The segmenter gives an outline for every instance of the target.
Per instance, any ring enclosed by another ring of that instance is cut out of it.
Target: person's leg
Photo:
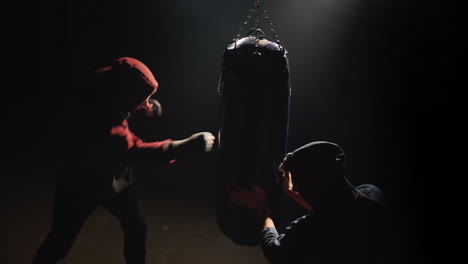
[[[114,215],[119,218],[124,235],[124,255],[127,264],[145,264],[145,259],[146,249],[145,245],[146,241],[146,226],[141,207],[137,199],[136,194],[131,185],[130,187],[117,195],[111,199],[104,201],[102,205]]]
[[[49,233],[47,237],[38,250],[33,260],[33,264],[52,264],[66,257],[70,250],[83,224],[87,218],[97,207],[97,202],[90,197],[71,193],[64,190],[57,190],[54,199],[51,231]]]

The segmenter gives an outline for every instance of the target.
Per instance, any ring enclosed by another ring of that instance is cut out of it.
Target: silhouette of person
[[[63,161],[58,171],[52,216],[52,224],[50,232],[38,250],[33,260],[34,264],[56,263],[68,254],[84,222],[97,207],[102,206],[119,219],[124,235],[124,256],[127,264],[140,264],[145,263],[146,224],[133,185],[132,167],[145,164],[168,163],[185,154],[191,155],[211,151],[215,138],[210,132],[200,132],[181,140],[166,139],[162,141],[144,142],[129,129],[129,116],[142,111],[148,116],[161,114],[160,104],[150,97],[157,91],[158,83],[149,68],[139,60],[128,57],[122,57],[92,73],[92,77],[83,89],[87,94],[82,98],[81,109],[75,115],[71,114],[75,119],[70,134],[65,136],[64,145]]]
[[[241,188],[234,185],[228,186],[230,200],[237,205],[255,209],[259,217],[261,228],[261,237],[263,253],[269,262],[273,264],[280,263],[382,263],[378,249],[382,228],[382,209],[383,195],[379,188],[370,184],[365,184],[354,187],[345,176],[344,152],[337,144],[324,141],[315,141],[305,145],[286,155],[279,168],[283,173],[283,191],[286,196],[294,200],[305,209],[308,213],[291,222],[280,235],[269,215],[269,204],[264,191],[258,185],[252,185],[250,189]]]

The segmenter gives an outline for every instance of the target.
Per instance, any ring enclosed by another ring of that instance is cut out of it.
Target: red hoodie
[[[130,166],[142,163],[167,163],[175,159],[170,147],[171,139],[153,142],[145,142],[134,134],[129,128],[127,119],[128,113],[133,111],[153,94],[155,93],[158,87],[158,83],[148,67],[138,60],[128,57],[122,57],[110,65],[101,68],[96,71],[97,77],[96,82],[93,86],[95,90],[95,96],[100,100],[106,99],[93,115],[87,117],[87,123],[78,122],[77,126],[87,126],[91,127],[86,132],[72,139],[66,139],[67,144],[58,177],[60,186],[65,186],[67,190],[93,193],[98,194],[111,194],[115,191],[112,187],[116,179],[125,178],[130,180],[131,174]]]

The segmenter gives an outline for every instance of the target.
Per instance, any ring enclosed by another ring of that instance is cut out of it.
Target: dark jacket
[[[263,249],[265,256],[271,264],[280,264],[292,263],[296,264],[311,263],[330,264],[351,263],[371,263],[376,264],[385,262],[381,253],[381,247],[383,227],[383,209],[381,204],[369,198],[366,194],[362,193],[341,208],[336,208],[332,211],[324,212],[318,212],[302,216],[291,223],[280,235],[275,228],[266,228],[261,232]]]

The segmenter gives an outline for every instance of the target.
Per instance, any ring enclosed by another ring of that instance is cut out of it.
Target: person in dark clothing
[[[141,110],[148,116],[160,114],[160,104],[150,97],[157,91],[158,83],[148,67],[139,60],[128,57],[123,57],[94,72],[87,91],[93,93],[81,98],[85,100],[81,106],[87,108],[77,114],[83,117],[74,121],[71,133],[64,138],[66,143],[63,152],[63,161],[58,172],[54,199],[51,231],[38,250],[33,260],[33,264],[46,264],[55,263],[66,256],[86,219],[97,207],[102,206],[119,219],[124,235],[124,256],[127,264],[144,264],[145,260],[146,225],[133,185],[132,167],[144,164],[170,163],[182,155],[209,152],[214,144],[214,136],[208,132],[200,132],[181,140],[166,139],[162,141],[146,142],[135,135],[129,128],[128,116]]]
[[[269,215],[269,206],[265,192],[259,187],[253,184],[251,189],[240,188],[232,185],[228,188],[231,200],[234,204],[256,209],[260,220],[262,245],[264,254],[270,264],[283,263],[381,263],[385,261],[379,251],[382,231],[383,195],[379,188],[370,184],[365,184],[354,187],[345,176],[344,152],[337,144],[324,141],[314,141],[299,148],[286,156],[279,168],[283,173],[283,190],[286,196],[295,201],[305,209],[307,213],[290,223],[280,235],[277,230],[273,221]]]

